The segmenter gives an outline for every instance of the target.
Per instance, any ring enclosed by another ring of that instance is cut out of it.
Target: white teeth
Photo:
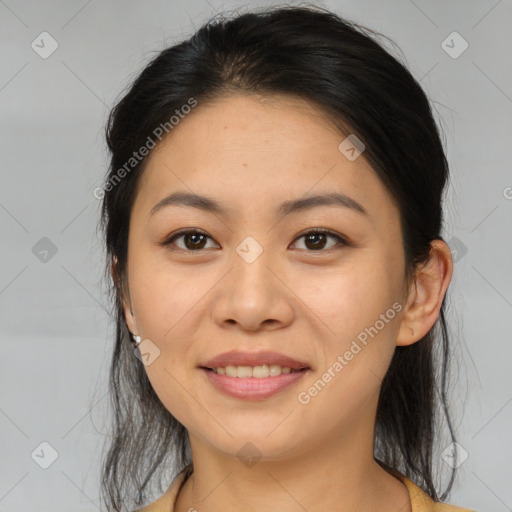
[[[237,367],[236,368],[237,374],[236,376],[241,378],[245,378],[252,377],[252,367],[248,366],[239,366]]]
[[[257,378],[263,378],[271,376],[277,376],[281,374],[285,374],[300,371],[286,367],[282,367],[279,365],[274,365],[246,366],[239,366],[227,365],[229,366],[213,368],[213,371],[222,375],[226,375],[231,377],[248,378],[252,377]]]

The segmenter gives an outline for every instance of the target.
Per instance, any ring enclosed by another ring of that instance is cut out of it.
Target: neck
[[[210,445],[189,434],[194,464],[194,472],[185,483],[177,498],[175,512],[184,512],[195,510],[201,512],[238,512],[242,510],[268,510],[271,503],[273,509],[282,512],[296,512],[301,510],[311,512],[356,511],[411,512],[409,494],[404,484],[384,470],[373,458],[373,430],[356,429],[352,436],[330,437],[289,456],[283,456],[278,460],[268,460],[265,456],[253,463],[244,464],[238,457],[219,452]]]

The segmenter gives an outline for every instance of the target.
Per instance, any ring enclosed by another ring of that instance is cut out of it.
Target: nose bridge
[[[276,261],[269,248],[266,248],[252,236],[247,236],[235,249],[236,255],[234,255],[235,268],[233,270],[233,284],[238,287],[242,287],[242,293],[253,293],[257,292],[261,293],[274,285],[271,281],[271,273],[268,267],[272,266],[272,260]]]

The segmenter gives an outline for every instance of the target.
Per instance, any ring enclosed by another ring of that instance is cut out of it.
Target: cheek
[[[138,326],[145,337],[161,341],[172,339],[173,331],[179,331],[181,323],[186,321],[188,315],[193,314],[193,307],[199,303],[209,288],[207,274],[202,273],[199,279],[197,269],[185,273],[163,263],[161,258],[148,258],[133,261],[133,271],[130,277],[130,284]]]
[[[397,296],[394,290],[394,272],[377,261],[369,264],[361,259],[361,265],[354,265],[302,281],[296,291],[306,305],[321,321],[320,326],[323,334],[318,337],[322,340],[321,346],[316,349],[321,355],[319,373],[330,369],[338,376],[332,380],[333,393],[344,393],[343,387],[357,391],[356,396],[366,392],[373,392],[386,371],[395,348],[398,325],[399,312],[402,306],[396,301]]]
[[[345,340],[367,327],[372,325],[391,307],[396,298],[396,294],[393,290],[393,277],[390,272],[383,268],[379,268],[377,262],[370,264],[361,261],[361,265],[352,265],[341,268],[336,268],[329,272],[319,272],[315,275],[294,279],[294,290],[302,300],[324,323],[331,337]]]
[[[188,391],[190,387],[190,340],[196,325],[194,321],[194,307],[209,287],[199,287],[188,277],[183,276],[177,277],[176,272],[172,272],[162,264],[147,260],[139,265],[134,261],[134,270],[130,279],[137,321],[141,334],[156,345],[158,354],[145,369],[149,380],[159,399],[177,420],[184,424],[188,424],[191,418],[198,414],[196,401],[192,400]]]

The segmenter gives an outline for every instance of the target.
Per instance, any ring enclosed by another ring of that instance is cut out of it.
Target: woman
[[[164,50],[147,66],[112,111],[106,133],[112,161],[105,185],[102,216],[118,328],[111,371],[115,427],[103,469],[103,491],[109,511],[146,504],[142,511],[201,512],[267,510],[320,512],[328,510],[431,511],[465,510],[441,503],[454,482],[453,470],[443,495],[436,487],[435,467],[445,462],[433,456],[443,418],[455,441],[445,397],[448,345],[444,308],[453,269],[450,249],[441,236],[443,190],[448,177],[448,165],[426,95],[408,71],[371,37],[372,33],[320,8],[279,7],[209,22],[188,40]],[[157,501],[149,499],[150,480],[170,466],[179,471]]]

